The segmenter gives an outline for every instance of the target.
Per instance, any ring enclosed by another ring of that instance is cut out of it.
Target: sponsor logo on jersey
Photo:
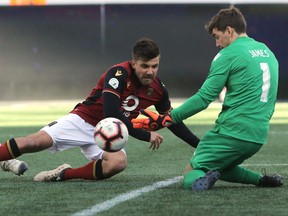
[[[123,72],[121,70],[117,70],[115,74],[115,76],[119,76],[123,75]]]
[[[130,116],[130,112],[126,111],[125,112],[124,110],[123,115],[128,118]]]
[[[125,110],[130,112],[131,111],[135,110],[139,104],[139,100],[137,96],[133,95],[129,95],[122,103],[122,106]]]
[[[108,83],[112,88],[117,89],[119,85],[119,81],[115,78],[111,78]]]

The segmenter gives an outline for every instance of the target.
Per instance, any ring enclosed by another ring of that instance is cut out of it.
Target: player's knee
[[[125,153],[121,151],[114,153],[104,153],[103,156],[102,160],[103,166],[103,175],[106,177],[104,178],[108,178],[121,172],[127,167],[127,157]]]
[[[191,189],[192,185],[192,182],[190,180],[187,176],[188,175],[184,175],[183,184],[183,188],[186,189]]]
[[[125,156],[121,154],[121,156],[116,157],[113,162],[115,171],[118,172],[120,172],[124,170],[127,166],[127,158],[125,154]]]

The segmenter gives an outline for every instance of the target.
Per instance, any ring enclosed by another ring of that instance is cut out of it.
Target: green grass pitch
[[[186,215],[205,216],[209,215],[234,216],[240,215],[251,216],[259,215],[263,216],[288,215],[287,199],[288,189],[285,182],[282,188],[260,188],[250,185],[235,184],[217,181],[213,190],[202,193],[196,193],[182,189],[181,184],[181,179],[167,186],[155,187],[155,183],[181,176],[185,167],[193,153],[193,149],[172,135],[166,128],[159,132],[166,138],[159,150],[152,151],[148,149],[149,143],[138,141],[130,137],[126,149],[128,157],[128,166],[125,171],[107,180],[98,182],[79,180],[60,182],[41,183],[32,181],[34,175],[41,171],[52,169],[65,162],[75,167],[82,166],[88,162],[78,148],[55,154],[45,151],[37,153],[21,155],[19,159],[24,160],[28,163],[29,169],[24,176],[17,176],[0,170],[0,215],[26,216],[35,215],[47,216],[54,215],[101,215],[106,216],[123,215],[127,216],[162,215]],[[0,138],[1,142],[13,137],[23,136],[35,132],[45,125],[70,111],[77,101],[56,101],[47,103],[41,102],[34,102],[0,103]],[[288,103],[277,103],[276,110],[272,120],[268,142],[257,155],[245,162],[245,166],[260,172],[264,167],[269,174],[276,173],[282,174],[286,180],[288,176],[287,142],[288,134]],[[194,133],[202,137],[205,131],[210,129],[221,107],[220,103],[214,103],[206,110],[190,118],[186,122]],[[139,190],[151,186],[153,190],[144,192],[137,196],[128,199],[127,196],[135,195]],[[116,198],[121,201],[110,207],[108,201],[112,201]],[[103,206],[103,210],[98,213],[88,209],[99,208]],[[174,106],[178,104],[176,100]]]

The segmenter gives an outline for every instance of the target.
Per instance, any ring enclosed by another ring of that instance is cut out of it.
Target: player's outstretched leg
[[[47,171],[43,171],[39,173],[35,176],[34,176],[33,180],[39,182],[44,182],[57,181],[61,181],[61,173],[68,169],[71,169],[71,166],[68,164],[63,164],[55,169]]]
[[[6,171],[14,173],[16,175],[23,175],[25,171],[29,170],[28,169],[28,165],[23,161],[18,160],[14,159],[10,159],[12,160],[2,161],[0,163],[1,169],[4,171]]]
[[[211,189],[215,183],[219,178],[220,177],[220,173],[218,171],[214,170],[209,170],[204,176],[197,179],[192,183],[192,190],[195,191],[203,191]]]

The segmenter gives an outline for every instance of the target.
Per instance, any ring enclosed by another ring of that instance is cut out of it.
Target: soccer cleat
[[[63,181],[62,177],[61,179],[61,174],[64,173],[65,170],[73,168],[68,164],[63,164],[55,169],[47,171],[43,171],[39,173],[35,176],[34,176],[33,180],[38,182],[42,182],[59,181]]]
[[[23,175],[24,172],[28,170],[28,165],[23,161],[18,160],[14,159],[10,159],[12,160],[2,161],[1,160],[0,165],[3,171],[8,171],[14,173],[16,175]]]
[[[279,187],[283,185],[283,180],[284,180],[282,176],[278,175],[276,175],[270,176],[266,175],[266,170],[264,169],[262,169],[263,176],[261,178],[259,182],[259,186],[262,187]]]
[[[214,170],[209,170],[204,176],[197,179],[193,182],[192,186],[192,190],[195,191],[203,191],[211,189],[215,183],[219,178],[220,177],[220,173],[218,171]]]

